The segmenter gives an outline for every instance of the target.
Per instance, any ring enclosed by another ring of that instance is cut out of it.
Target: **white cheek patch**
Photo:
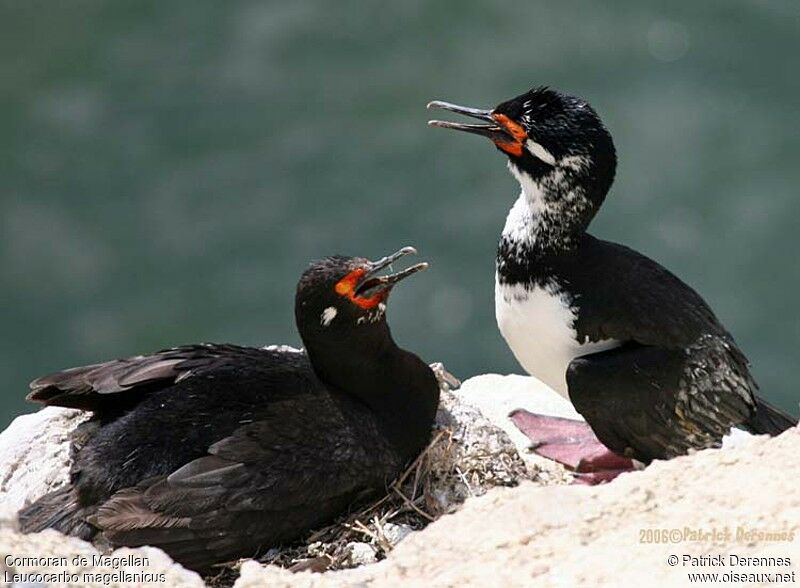
[[[324,309],[321,315],[320,320],[320,324],[325,327],[329,326],[329,325],[333,320],[336,316],[338,312],[336,308],[331,306]]]
[[[545,163],[551,165],[555,165],[556,161],[555,157],[541,145],[530,139],[526,140],[526,148],[536,157]]]

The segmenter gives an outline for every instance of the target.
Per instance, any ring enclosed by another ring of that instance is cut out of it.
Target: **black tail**
[[[20,510],[18,514],[20,529],[23,533],[32,533],[51,528],[68,535],[75,536],[88,541],[92,539],[96,532],[95,528],[86,522],[86,517],[93,513],[95,507],[85,508],[80,506],[76,490],[70,485],[42,497],[28,506]]]
[[[772,405],[756,395],[756,409],[752,416],[742,425],[748,431],[755,434],[767,434],[773,436],[777,435],[797,425],[798,419]]]

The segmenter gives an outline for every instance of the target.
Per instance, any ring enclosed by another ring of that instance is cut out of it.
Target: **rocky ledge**
[[[420,531],[416,520],[365,520],[366,533],[344,545],[350,559],[343,559],[336,542],[313,546],[341,568],[382,559],[369,565],[322,573],[298,572],[249,560],[238,565],[230,580],[238,588],[263,585],[293,587],[506,585],[510,586],[687,585],[689,572],[792,574],[800,562],[800,459],[800,430],[794,429],[774,439],[759,436],[730,449],[705,451],[666,462],[656,462],[642,472],[625,474],[610,484],[594,487],[566,486],[569,476],[557,465],[526,452],[526,441],[505,418],[517,406],[552,415],[575,416],[570,406],[532,377],[486,375],[467,380],[459,391],[445,393],[432,443],[424,458],[425,487],[416,495],[403,484],[396,489],[432,522]],[[65,482],[69,459],[64,442],[80,417],[73,411],[47,409],[18,418],[0,437],[0,552],[10,555],[1,563],[3,574],[44,572],[63,576],[16,578],[50,584],[203,586],[203,578],[178,566],[157,548],[123,549],[104,555],[88,544],[50,531],[25,537],[16,532],[12,515],[20,505]]]

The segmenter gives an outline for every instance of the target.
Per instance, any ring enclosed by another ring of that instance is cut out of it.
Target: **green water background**
[[[295,281],[310,259],[337,252],[374,257],[411,243],[432,263],[430,271],[403,285],[392,299],[389,317],[397,340],[430,361],[441,360],[457,375],[521,371],[496,330],[493,313],[493,258],[496,239],[518,190],[501,157],[486,141],[427,128],[424,104],[433,97],[487,107],[535,85],[547,84],[588,97],[613,131],[620,159],[617,180],[592,232],[639,249],[672,269],[706,298],[748,354],[765,396],[796,412],[799,326],[797,313],[800,125],[799,106],[800,3],[795,1],[662,2],[623,0],[613,2],[445,1],[358,2],[346,0],[133,2],[0,1],[0,293],[0,378],[0,426],[30,407],[23,402],[28,380],[45,372],[189,342],[299,343],[291,314]]]

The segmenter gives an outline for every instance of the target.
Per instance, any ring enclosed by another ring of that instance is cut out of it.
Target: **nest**
[[[270,550],[257,560],[262,564],[279,566],[294,571],[309,571],[321,572],[355,567],[383,559],[407,535],[423,528],[441,516],[457,509],[467,498],[484,494],[488,489],[498,486],[514,486],[524,479],[537,479],[539,472],[525,465],[507,435],[484,418],[477,409],[461,403],[453,393],[444,389],[431,442],[394,482],[388,486],[383,496],[355,504],[350,511],[330,524],[311,533],[303,540],[295,544]],[[221,566],[218,575],[205,578],[208,585],[217,587],[230,586],[236,579],[241,562]]]

